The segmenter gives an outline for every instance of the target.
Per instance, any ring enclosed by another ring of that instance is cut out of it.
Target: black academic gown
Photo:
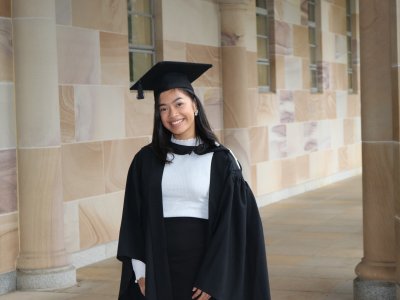
[[[205,255],[194,285],[209,294],[216,300],[269,300],[270,295],[263,230],[256,202],[252,192],[244,179],[236,161],[227,148],[219,146],[208,150],[214,152],[211,165],[209,200],[209,228]],[[134,300],[142,299],[155,300],[173,300],[172,296],[167,255],[162,202],[161,182],[164,164],[157,159],[150,144],[141,149],[134,158],[128,173],[117,257],[123,263],[119,299]],[[143,261],[146,265],[146,298],[142,296],[138,287],[134,282],[134,275],[131,263],[132,258]]]

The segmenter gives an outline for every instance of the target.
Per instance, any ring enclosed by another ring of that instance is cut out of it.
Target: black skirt
[[[192,300],[194,283],[203,257],[206,244],[206,239],[208,220],[198,218],[186,217],[175,217],[171,218],[165,218],[165,224],[167,243],[167,250],[173,296],[173,300]]]

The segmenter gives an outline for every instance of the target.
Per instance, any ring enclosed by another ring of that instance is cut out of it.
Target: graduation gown
[[[263,230],[256,201],[250,188],[244,179],[236,160],[224,146],[217,146],[208,150],[214,152],[211,164],[209,199],[209,211],[208,234],[205,254],[194,286],[208,293],[216,300],[269,300],[270,295]],[[164,165],[156,156],[150,144],[141,149],[134,158],[128,172],[118,248],[117,257],[122,263],[122,268],[119,300],[136,300],[140,299],[157,300],[173,300],[169,273],[163,213],[161,183]],[[142,296],[136,283],[131,262],[132,258],[143,261],[146,265],[146,297]]]

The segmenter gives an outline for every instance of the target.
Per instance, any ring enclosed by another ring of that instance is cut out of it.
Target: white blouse
[[[208,219],[208,206],[210,181],[211,163],[213,152],[201,155],[198,155],[194,153],[183,155],[174,154],[173,162],[165,165],[162,178],[162,190],[163,212],[165,218],[172,217],[190,217]],[[192,146],[196,144],[196,139],[186,140],[178,140],[172,139],[173,143]]]

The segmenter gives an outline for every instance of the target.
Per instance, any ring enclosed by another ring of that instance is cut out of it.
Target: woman
[[[242,176],[240,165],[228,149],[219,144],[209,125],[201,103],[195,94],[191,83],[212,65],[180,62],[159,62],[131,87],[138,91],[138,97],[143,98],[142,90],[154,90],[155,105],[152,143],[141,149],[134,158],[128,173],[117,257],[123,264],[119,299],[182,300],[196,299],[203,300],[261,300],[270,299],[269,286],[262,226],[257,206],[253,194]]]

